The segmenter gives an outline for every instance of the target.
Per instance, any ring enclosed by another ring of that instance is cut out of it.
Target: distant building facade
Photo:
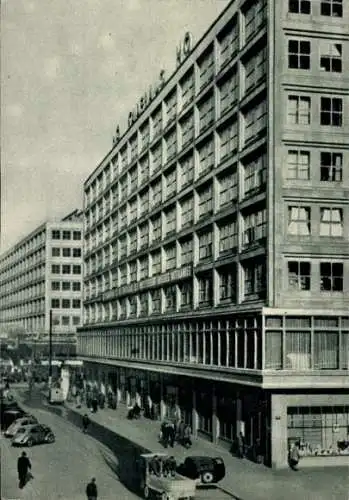
[[[87,378],[105,390],[114,390],[122,401],[151,401],[162,417],[180,413],[196,433],[228,445],[241,430],[251,448],[259,440],[266,463],[280,468],[287,465],[288,448],[295,439],[301,442],[306,464],[331,464],[341,463],[349,447],[341,444],[349,441],[349,171],[347,167],[349,159],[349,70],[348,1],[248,0],[230,3],[141,114],[131,117],[129,128],[86,181],[84,207],[85,227],[84,326],[78,330],[79,353],[87,366]]]
[[[17,331],[21,339],[26,338],[28,342],[34,344],[38,355],[48,353],[48,338],[50,326],[50,313],[52,309],[52,336],[55,354],[61,353],[72,354],[76,352],[76,329],[81,324],[82,302],[82,232],[83,228],[81,211],[76,210],[59,221],[48,221],[41,225],[0,257],[0,329],[11,332],[14,336]]]

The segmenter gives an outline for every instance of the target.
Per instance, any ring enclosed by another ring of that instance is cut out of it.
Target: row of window
[[[312,284],[312,275],[318,266],[313,262],[302,260],[288,261],[288,287],[290,290],[309,291],[313,289]],[[344,267],[343,262],[319,262],[319,267],[320,281],[319,285],[322,292],[343,292],[344,274]]]
[[[301,14],[308,15],[313,13],[313,7],[317,8],[320,4],[320,10],[319,12],[321,16],[328,16],[337,18],[343,16],[343,0],[288,0],[288,12],[295,14]]]
[[[82,266],[80,265],[71,265],[65,264],[61,265],[57,264],[52,264],[51,267],[51,273],[54,274],[81,274],[81,270]]]
[[[54,240],[61,240],[59,239],[66,240],[74,240],[76,241],[81,240],[81,231],[57,230],[52,230],[51,233],[51,239]]]
[[[81,306],[81,300],[79,299],[75,299],[69,300],[71,299],[66,299],[52,298],[51,301],[51,308],[54,309],[64,308],[68,309],[73,308],[80,308]]]
[[[7,256],[0,259],[0,270],[7,268],[9,266],[16,266],[18,261],[22,260],[23,258],[27,258],[29,254],[44,243],[46,239],[46,231],[42,231],[37,234],[25,242],[24,242],[17,248],[8,254]]]
[[[82,253],[82,252],[81,248],[73,248],[65,247],[61,248],[57,247],[52,247],[51,252],[52,257],[61,257],[59,256],[66,257],[75,257],[73,258],[81,257]]]
[[[24,255],[19,262],[13,262],[5,271],[0,273],[2,283],[11,278],[17,279],[21,279],[25,281],[27,274],[36,270],[30,268],[38,268],[45,259],[46,253],[45,247],[43,247],[36,252],[26,255]]]
[[[43,281],[34,285],[29,286],[18,291],[12,292],[13,293],[8,293],[1,298],[1,306],[5,306],[11,304],[30,300],[39,296],[43,296],[45,293],[45,282]]]
[[[338,207],[318,207],[314,210],[320,210],[320,223],[317,229],[319,236],[330,237],[344,237],[344,230],[343,209]],[[288,219],[287,234],[294,236],[311,236],[314,232],[312,225],[312,209],[308,206],[297,205],[288,207]]]
[[[311,103],[312,99],[310,96],[302,95],[293,95],[288,95],[287,122],[290,125],[309,125],[314,121],[314,117],[312,115]],[[319,122],[321,126],[343,127],[343,99],[338,97],[326,97],[320,96],[320,111]]]
[[[53,321],[52,319],[53,326],[79,326],[81,321],[81,320],[80,316],[69,316],[65,315],[59,316],[61,315],[54,314],[53,317]]]
[[[342,44],[327,40],[318,40],[316,42],[319,52],[319,69],[324,72],[338,73],[342,73]],[[312,70],[312,42],[304,39],[288,39],[288,67],[291,69]]]
[[[67,281],[51,281],[51,290],[54,291],[81,291],[81,282],[79,281],[71,281],[73,282]]]
[[[36,314],[41,314],[45,312],[45,298],[35,299],[37,300],[28,301],[22,304],[6,308],[2,308],[1,313],[1,320],[5,321],[13,319],[19,319],[29,315]]]
[[[311,151],[305,148],[299,149],[291,149],[287,151],[286,173],[286,178],[290,180],[309,180],[311,176],[311,166],[314,166],[318,173],[315,177],[322,182],[341,182],[343,179],[343,152],[337,151]]]

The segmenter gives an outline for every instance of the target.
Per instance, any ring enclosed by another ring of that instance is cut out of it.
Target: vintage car
[[[48,443],[52,443],[56,440],[53,432],[50,427],[42,424],[31,424],[33,425],[28,425],[19,429],[16,434],[12,440],[12,446],[32,446],[36,444]]]
[[[4,434],[7,437],[11,437],[15,436],[18,430],[22,427],[29,425],[38,423],[37,419],[35,417],[31,416],[26,416],[17,419],[8,427]]]
[[[177,467],[177,471],[182,475],[197,481],[197,485],[214,485],[224,478],[225,474],[225,466],[222,458],[218,457],[195,456],[191,456],[186,458],[184,462]]]
[[[172,474],[168,472],[166,464],[170,457],[166,454],[162,453],[141,454],[138,462],[139,482],[139,486],[144,498],[147,499],[155,495],[162,500],[179,500],[183,499],[190,500],[195,498],[196,486],[196,481],[183,476],[177,472],[175,466]],[[156,467],[153,466],[155,462]]]

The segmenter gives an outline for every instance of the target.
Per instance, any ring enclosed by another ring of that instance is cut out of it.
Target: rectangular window
[[[165,178],[165,186],[166,198],[170,198],[171,197],[176,193],[177,183],[177,173],[176,169],[174,169],[166,173]]]
[[[191,72],[189,74],[184,77],[181,83],[182,103],[182,109],[186,107],[193,99],[194,95],[194,74],[195,73]]]
[[[119,257],[120,259],[125,257],[127,254],[127,244],[126,235],[121,237],[120,237],[118,241],[119,252]]]
[[[68,326],[70,323],[70,317],[68,316],[62,316],[62,325],[64,326]]]
[[[211,46],[198,63],[199,67],[200,89],[207,85],[212,79],[214,75],[214,57],[213,46]]]
[[[266,208],[255,213],[249,214],[245,216],[244,221],[244,245],[248,246],[254,243],[258,242],[266,237],[266,219],[267,217],[266,212]]]
[[[245,43],[257,33],[265,26],[267,11],[266,7],[267,3],[266,0],[257,0],[249,6],[247,10],[244,13],[244,27]]]
[[[152,189],[151,194],[152,206],[156,206],[162,202],[162,184],[161,180],[152,185],[151,187]]]
[[[119,213],[119,225],[120,229],[124,228],[127,224],[127,208],[125,204],[124,206],[120,208]]]
[[[55,265],[55,264],[51,266],[51,273],[54,274],[60,274],[60,265]]]
[[[244,138],[245,144],[251,140],[255,139],[265,132],[267,125],[267,101],[262,101],[253,108],[248,110],[244,116]]]
[[[137,262],[135,261],[133,261],[129,263],[129,269],[130,283],[136,282],[137,280]]]
[[[189,240],[185,240],[180,243],[181,249],[181,266],[192,263],[193,253],[193,243],[191,239]]]
[[[342,99],[340,98],[321,97],[321,102],[320,121],[321,125],[327,126],[342,127],[343,113],[343,106]]]
[[[309,180],[310,176],[310,152],[301,150],[288,150],[287,159],[287,179],[294,180]]]
[[[180,171],[181,175],[180,176],[182,187],[183,187],[189,184],[193,181],[194,175],[194,159],[193,154],[190,155],[185,157],[180,163]]]
[[[69,248],[64,248],[62,249],[63,257],[70,257],[71,255],[71,249]]]
[[[161,273],[161,252],[159,251],[152,253],[152,274],[153,276]]]
[[[69,309],[70,307],[70,299],[62,299],[62,308],[65,308]]]
[[[263,81],[265,80],[267,73],[267,49],[268,48],[264,47],[255,54],[255,48],[253,51],[253,55],[250,55],[250,58],[246,61],[244,65],[245,71],[245,83],[244,92],[246,93],[257,86]]]
[[[177,133],[176,128],[173,132],[166,136],[165,140],[166,142],[166,147],[167,161],[171,160],[176,154],[177,150]]]
[[[161,132],[162,130],[162,110],[161,106],[159,106],[152,116],[152,124],[153,134],[153,138],[157,137]]]
[[[338,182],[342,181],[342,175],[343,155],[342,153],[330,152],[321,152],[320,155],[321,161],[321,165],[320,180],[328,182]]]
[[[154,173],[160,170],[162,165],[162,141],[159,141],[156,147],[151,151],[152,165],[152,173]]]
[[[144,257],[139,260],[140,270],[140,279],[143,279],[148,277],[148,272],[149,274],[148,267],[148,257]]]
[[[127,175],[124,175],[120,180],[119,184],[120,190],[120,201],[128,197],[128,188]]]
[[[51,231],[51,238],[54,239],[60,239],[60,231],[56,230],[52,230],[54,231]]]
[[[51,308],[56,309],[60,307],[60,300],[58,299],[51,299]]]
[[[335,237],[343,237],[343,210],[340,208],[320,208],[320,236]]]
[[[60,282],[58,281],[52,281],[51,284],[51,290],[57,291],[60,290]]]
[[[190,197],[185,199],[181,201],[180,205],[181,217],[181,227],[184,228],[191,225],[193,221],[194,211],[194,207],[193,198],[192,196]]]
[[[219,295],[220,301],[234,301],[236,297],[236,277],[234,271],[227,269],[219,270]]]
[[[335,43],[327,41],[320,41],[320,70],[327,72],[331,72],[342,73],[342,44]]]
[[[277,370],[282,369],[282,331],[265,331],[265,368],[270,369]]]
[[[129,203],[129,219],[130,223],[131,223],[137,219],[138,206],[137,199],[138,198],[133,198]]]
[[[236,221],[230,221],[219,227],[219,231],[220,237],[219,235],[220,247],[220,254],[224,253],[233,249],[237,247],[238,240],[237,229],[237,225]]]
[[[81,231],[73,231],[73,240],[77,241],[80,240],[81,240]]]
[[[221,116],[228,111],[234,106],[238,99],[238,81],[237,74],[238,73],[234,72],[227,77],[219,86],[219,96],[220,116]]]
[[[161,215],[151,220],[152,226],[152,241],[156,241],[161,239],[162,233],[162,227]]]
[[[76,258],[81,257],[81,249],[79,248],[73,248],[73,257]]]
[[[144,316],[148,314],[148,294],[146,293],[141,293],[139,296],[139,306],[140,304],[139,314],[140,316]]]
[[[156,289],[156,290],[151,291],[151,308],[152,314],[156,314],[161,312],[161,293],[160,289]]]
[[[339,336],[338,332],[326,332],[314,331],[314,356],[313,369],[338,369],[339,359]]]
[[[149,176],[149,155],[147,154],[144,156],[143,156],[140,162],[140,184],[148,180]]]
[[[226,159],[230,156],[237,150],[238,146],[238,126],[237,121],[233,121],[235,122],[230,123],[219,131],[220,149],[220,162]]]
[[[205,130],[213,123],[214,119],[214,97],[212,93],[210,93],[209,97],[205,99],[206,100],[202,102],[198,105],[199,119],[199,134]]]
[[[170,246],[165,249],[166,255],[166,270],[168,271],[176,268],[176,247],[177,246],[173,245],[171,246]]]
[[[207,216],[213,213],[213,191],[212,184],[207,185],[204,189],[198,193],[199,201],[199,217]]]
[[[73,316],[73,325],[76,326],[80,325],[80,316]]]
[[[175,89],[166,99],[165,102],[166,109],[167,123],[170,123],[176,117],[177,111],[177,93]]]
[[[310,97],[293,95],[288,95],[288,113],[287,118],[288,124],[295,125],[309,125],[311,121],[311,101]]]
[[[199,305],[204,306],[209,305],[212,303],[213,295],[213,284],[212,277],[210,276],[205,276],[198,279],[199,297]]]
[[[244,166],[244,192],[245,196],[249,196],[255,194],[261,190],[265,186],[266,182],[267,164],[267,157],[266,152],[258,156],[257,155],[247,163]]]
[[[127,269],[126,265],[123,265],[119,267],[119,286],[123,286],[127,284]]]
[[[62,290],[65,291],[70,291],[71,287],[71,283],[68,281],[63,281],[62,284]]]
[[[73,265],[73,274],[81,274],[81,266],[79,265]]]
[[[239,48],[238,39],[239,30],[238,27],[237,19],[235,16],[234,20],[225,27],[223,32],[218,36],[218,40],[220,49],[220,66],[222,67],[230,61],[237,53]]]
[[[181,134],[182,148],[186,147],[189,144],[193,141],[194,137],[194,116],[192,112],[182,120],[180,124],[181,128]]]
[[[291,69],[298,69],[309,70],[311,63],[311,43],[308,41],[300,40],[296,40],[288,40],[288,67]]]
[[[221,208],[229,205],[231,206],[237,198],[238,192],[238,184],[237,171],[227,174],[226,174],[218,179],[219,185],[219,205]]]
[[[137,189],[138,183],[138,176],[137,167],[133,167],[129,172],[129,178],[130,192],[132,192]]]
[[[204,145],[199,149],[199,171],[200,175],[201,175],[209,171],[213,168],[214,164],[214,145],[213,138],[208,141],[206,141]]]
[[[287,231],[289,235],[298,236],[310,236],[311,232],[311,211],[310,207],[296,206],[288,206],[288,229]]]
[[[59,257],[60,255],[60,248],[57,248],[53,247],[52,250],[52,257]]]
[[[266,271],[264,262],[250,262],[245,266],[244,273],[244,293],[245,297],[252,295],[258,294],[260,296],[265,293],[266,287]]]
[[[212,232],[210,231],[211,232],[206,232],[199,235],[199,259],[201,260],[206,259],[210,257],[212,257],[213,252],[212,237]]]
[[[166,230],[166,235],[173,234],[176,230],[176,207],[173,207],[173,208],[165,212]]]
[[[139,226],[140,240],[140,247],[141,249],[147,247],[149,244],[149,232],[148,223],[142,224],[144,225]],[[134,238],[134,235],[132,240],[133,242],[134,250],[136,250],[136,247],[135,242],[137,242],[136,233]]]
[[[130,140],[130,148],[131,158],[131,162],[137,157],[138,151],[138,145],[137,134],[135,134]]]
[[[321,262],[320,265],[320,277],[321,285],[320,287],[321,291],[343,292],[343,263],[339,263]]]
[[[180,290],[181,308],[191,307],[192,305],[192,300],[193,294],[192,283],[188,282],[188,283],[185,282],[180,285]]]
[[[164,289],[165,301],[165,310],[168,311],[175,311],[176,309],[176,304],[177,300],[176,299],[177,293],[176,286],[169,286]]]
[[[303,261],[288,261],[288,288],[291,290],[298,290],[302,291],[311,289],[311,263]]]
[[[140,215],[143,216],[143,215],[148,213],[149,209],[149,190],[147,189],[141,193],[140,194]]]
[[[64,240],[70,240],[71,238],[71,232],[69,231],[64,230],[62,234],[63,241]]]
[[[305,331],[301,331],[297,332],[287,331],[286,336],[286,369],[296,370],[300,371],[304,370],[308,370],[310,368],[311,346],[311,336],[310,332]]]
[[[75,291],[81,291],[81,283],[77,281],[73,281],[75,282],[72,282],[72,290]]]
[[[140,129],[141,143],[141,150],[143,150],[149,145],[150,139],[150,130],[149,121],[147,121],[145,125]]]
[[[301,14],[310,14],[311,12],[311,1],[309,0],[289,0],[289,11],[290,13]]]
[[[81,306],[81,300],[79,299],[73,299],[72,302],[72,307],[75,308],[80,308]]]
[[[321,16],[342,17],[343,15],[343,9],[342,0],[322,0],[321,3]]]
[[[129,297],[129,313],[130,317],[135,317],[137,314],[137,299],[136,295],[132,295],[134,296]]]

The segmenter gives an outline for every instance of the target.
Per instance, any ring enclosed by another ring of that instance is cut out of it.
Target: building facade
[[[88,380],[106,390],[116,391],[120,400],[155,404],[161,417],[178,414],[192,426],[193,432],[227,445],[242,430],[251,449],[259,439],[266,463],[279,468],[287,465],[288,448],[293,440],[301,441],[304,464],[335,464],[347,459],[349,420],[349,169],[349,62],[348,3],[337,0],[312,1],[308,0],[232,1],[159,90],[144,110],[131,118],[128,129],[85,182],[84,218],[85,228],[84,325],[79,330],[79,353],[86,364]]]
[[[81,325],[82,305],[82,236],[83,224],[81,211],[76,210],[59,221],[48,221],[40,226],[0,257],[0,329],[17,332],[35,347],[37,355],[49,353],[48,339],[50,328],[50,311],[52,311],[52,338],[54,354],[72,354],[76,352],[76,328]]]

